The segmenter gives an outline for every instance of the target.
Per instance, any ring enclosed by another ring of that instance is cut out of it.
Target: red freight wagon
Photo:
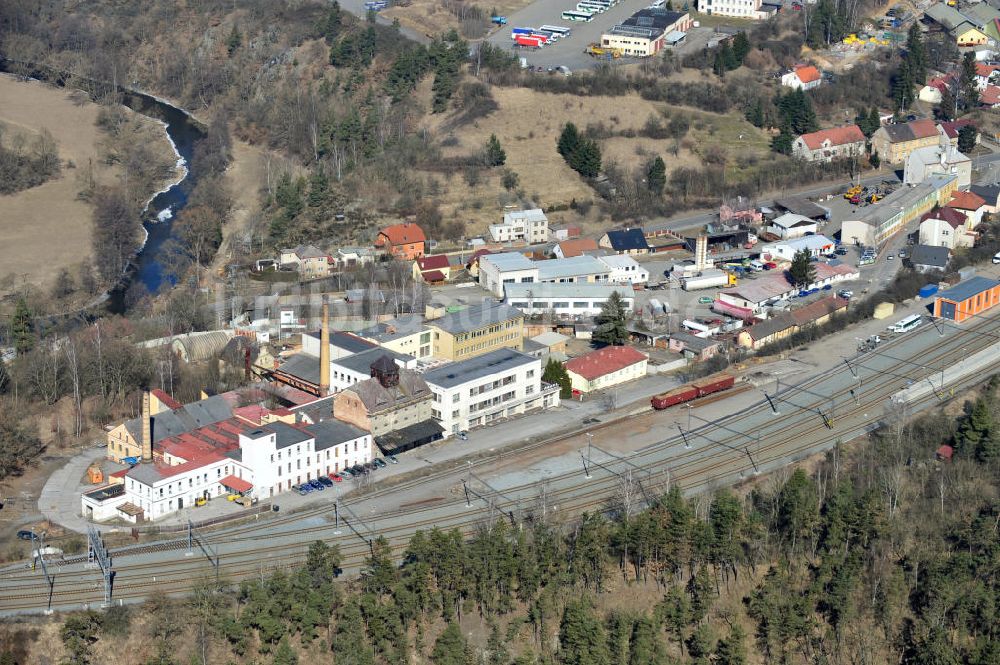
[[[734,375],[722,374],[696,381],[691,384],[697,389],[699,397],[731,388],[733,387],[735,380]]]
[[[698,392],[696,388],[690,385],[686,385],[652,397],[651,402],[652,407],[657,410],[661,410],[677,404],[689,401],[698,397]]]

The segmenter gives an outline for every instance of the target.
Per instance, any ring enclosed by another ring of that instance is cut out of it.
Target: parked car
[[[853,292],[845,289],[838,291],[837,296],[844,299],[849,300],[853,297]]]
[[[365,467],[359,464],[350,467],[351,474],[359,476],[363,475],[366,471]]]
[[[316,479],[324,486],[327,487],[333,487],[333,481],[329,478],[325,476],[321,476]]]
[[[468,432],[463,430],[463,431],[458,432],[457,437],[463,441],[468,439]]]
[[[387,465],[385,461],[384,461],[380,458],[376,458],[372,461],[376,468],[385,468]]]
[[[38,537],[31,531],[29,530],[19,530],[17,533],[17,539],[29,541]]]
[[[699,297],[698,302],[700,304],[712,304],[714,300],[710,297],[706,296],[701,296],[703,297]]]
[[[398,459],[394,456],[393,455],[389,455],[385,458],[392,464],[397,464],[399,463]]]
[[[770,270],[778,268],[777,267],[777,263],[775,262],[768,262],[764,264],[766,270]]]
[[[347,478],[351,478],[353,474],[351,473],[350,469],[345,467],[342,471],[339,472],[342,477]]]
[[[298,493],[303,496],[308,494],[313,491],[310,485],[306,484],[302,484],[297,487]]]
[[[823,286],[822,289],[823,290],[827,291],[832,290],[832,285],[828,284],[827,284]]]
[[[999,252],[993,256],[992,261],[993,264],[1000,264],[1000,252]]]
[[[840,256],[844,256],[848,254],[848,250],[845,248],[840,247],[835,250],[835,254]]]
[[[309,482],[310,486],[317,491],[324,491],[325,487],[318,479],[314,479]]]
[[[333,482],[338,483],[343,481],[343,476],[336,472],[329,475],[330,478]]]
[[[887,261],[891,261],[895,258],[893,254],[890,254],[886,256]]]

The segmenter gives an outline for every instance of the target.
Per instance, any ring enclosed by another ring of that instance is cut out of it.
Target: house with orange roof
[[[781,85],[795,89],[810,90],[821,85],[822,79],[821,73],[815,66],[799,64],[795,66],[781,77]]]
[[[866,138],[862,131],[856,124],[832,128],[801,135],[793,141],[792,151],[794,156],[810,161],[818,161],[829,162],[836,158],[859,156],[864,153]]]
[[[432,284],[441,283],[450,279],[452,267],[448,256],[443,254],[419,257],[413,264],[413,276],[414,280],[421,280]]]
[[[980,223],[987,208],[987,202],[981,197],[970,191],[958,191],[951,194],[951,199],[947,205],[963,213],[966,218],[966,228],[971,231]]]
[[[583,255],[586,251],[594,251],[598,250],[598,244],[596,240],[592,238],[577,238],[573,239],[565,240],[556,245],[553,250],[553,254],[558,258],[569,258]]]
[[[426,236],[420,226],[412,222],[405,222],[391,225],[380,230],[374,244],[375,248],[388,253],[399,259],[409,261],[417,259],[423,256],[425,251]]]
[[[967,219],[964,213],[954,208],[946,206],[931,210],[922,216],[919,227],[919,244],[924,245],[953,249],[957,247],[970,247],[974,245],[975,234],[970,232],[966,228]]]
[[[608,388],[646,376],[648,357],[633,347],[627,346],[608,346],[569,360],[564,365],[570,377],[574,393],[586,393]]]

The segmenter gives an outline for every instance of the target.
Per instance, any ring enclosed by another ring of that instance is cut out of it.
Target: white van
[[[758,260],[752,260],[749,265],[752,270],[757,271],[764,271],[765,267],[764,263]]]
[[[993,256],[992,261],[993,264],[1000,264],[1000,252],[999,252]]]

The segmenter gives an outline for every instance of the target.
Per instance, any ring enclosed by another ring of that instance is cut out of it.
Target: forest
[[[43,644],[32,621],[0,625],[8,639],[3,663],[39,662],[41,655],[72,665],[106,661],[128,644],[133,662],[161,665],[219,662],[294,665],[300,662],[478,664],[667,665],[677,663],[886,663],[987,665],[1000,662],[998,634],[1000,537],[1000,421],[996,420],[999,380],[993,379],[964,403],[906,420],[906,414],[891,414],[866,442],[838,446],[817,462],[755,481],[750,487],[687,498],[673,485],[647,505],[626,480],[601,512],[560,521],[541,491],[529,519],[513,527],[502,514],[485,518],[471,537],[438,530],[415,533],[403,552],[394,552],[382,538],[375,541],[358,579],[341,580],[337,545],[312,542],[302,568],[275,571],[241,582],[202,580],[187,599],[154,597],[143,604],[57,617],[60,644]],[[954,447],[953,461],[935,461],[934,452],[943,443]]]

